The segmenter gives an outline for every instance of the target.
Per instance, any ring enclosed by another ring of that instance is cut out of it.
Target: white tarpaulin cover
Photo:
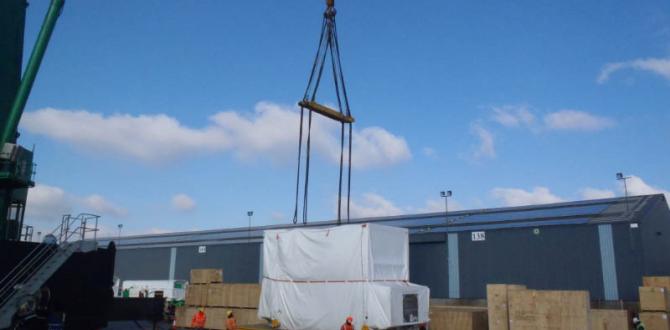
[[[409,240],[407,229],[370,224],[363,224],[316,229],[270,230],[265,231],[263,246],[263,278],[258,317],[279,320],[282,328],[298,330],[338,329],[347,316],[352,316],[358,329],[365,322],[369,327],[377,329],[428,322],[429,288],[409,283]],[[411,301],[416,296],[413,310]]]

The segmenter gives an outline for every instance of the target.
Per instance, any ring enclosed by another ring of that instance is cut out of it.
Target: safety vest
[[[231,317],[226,320],[226,329],[229,330],[235,330],[239,329],[237,327],[235,318]]]
[[[346,323],[342,325],[340,330],[354,330],[354,329],[353,325],[347,324]]]
[[[192,321],[191,327],[198,328],[204,328],[205,326],[206,320],[206,316],[204,312],[200,311],[193,316]]]

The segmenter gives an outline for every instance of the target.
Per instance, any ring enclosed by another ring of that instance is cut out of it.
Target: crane
[[[17,144],[17,127],[23,112],[57,20],[63,8],[64,0],[51,0],[50,5],[24,73],[14,95],[12,93],[15,82],[10,82],[9,95],[15,97],[9,108],[1,107],[7,102],[0,104],[0,159],[0,240],[19,240],[22,232],[28,189],[35,186],[33,179],[34,174],[33,151]],[[18,48],[22,47],[23,40],[22,22],[13,26],[20,38],[15,44],[1,50],[8,53],[16,51],[11,46]],[[19,64],[13,67],[3,68],[3,71],[12,72],[20,76],[21,62],[20,56],[22,52],[18,51],[18,58],[13,62]],[[9,1],[4,5],[24,6],[23,11],[26,5],[25,1]]]

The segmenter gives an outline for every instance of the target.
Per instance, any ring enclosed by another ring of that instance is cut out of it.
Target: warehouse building
[[[475,299],[485,298],[486,283],[515,283],[538,289],[569,289],[590,291],[592,300],[617,300],[634,301],[638,299],[638,289],[643,275],[670,275],[670,213],[665,195],[652,195],[539,205],[449,212],[447,218],[444,212],[351,220],[354,223],[374,223],[408,228],[410,233],[410,281],[430,287],[432,298]],[[223,268],[225,282],[258,282],[262,275],[262,234],[265,229],[290,228],[303,225],[276,225],[258,227],[122,237],[117,245],[115,275],[122,280],[143,280],[188,279],[191,268]],[[308,227],[333,226],[335,221],[313,222]]]

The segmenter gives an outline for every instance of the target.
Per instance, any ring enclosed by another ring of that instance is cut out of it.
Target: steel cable
[[[315,103],[328,53],[330,53],[333,77],[338,106],[340,113],[344,112],[347,116],[351,115],[341,62],[336,28],[334,8],[328,8],[324,14],[319,43],[308,81],[303,100],[309,99]],[[305,151],[305,167],[302,208],[302,222],[306,225],[308,214],[308,190],[310,170],[312,111],[310,111],[308,117],[308,124]],[[298,219],[299,195],[301,176],[302,157],[304,126],[304,113],[305,109],[302,105],[300,114],[298,164],[296,179],[295,200],[293,219],[293,223],[297,224]],[[340,133],[340,164],[338,181],[337,224],[341,224],[342,212],[342,194],[344,167],[345,127],[347,123],[341,122]],[[351,123],[348,123],[349,127],[348,134],[347,193],[346,214],[348,223],[350,219],[352,146],[353,131]]]

